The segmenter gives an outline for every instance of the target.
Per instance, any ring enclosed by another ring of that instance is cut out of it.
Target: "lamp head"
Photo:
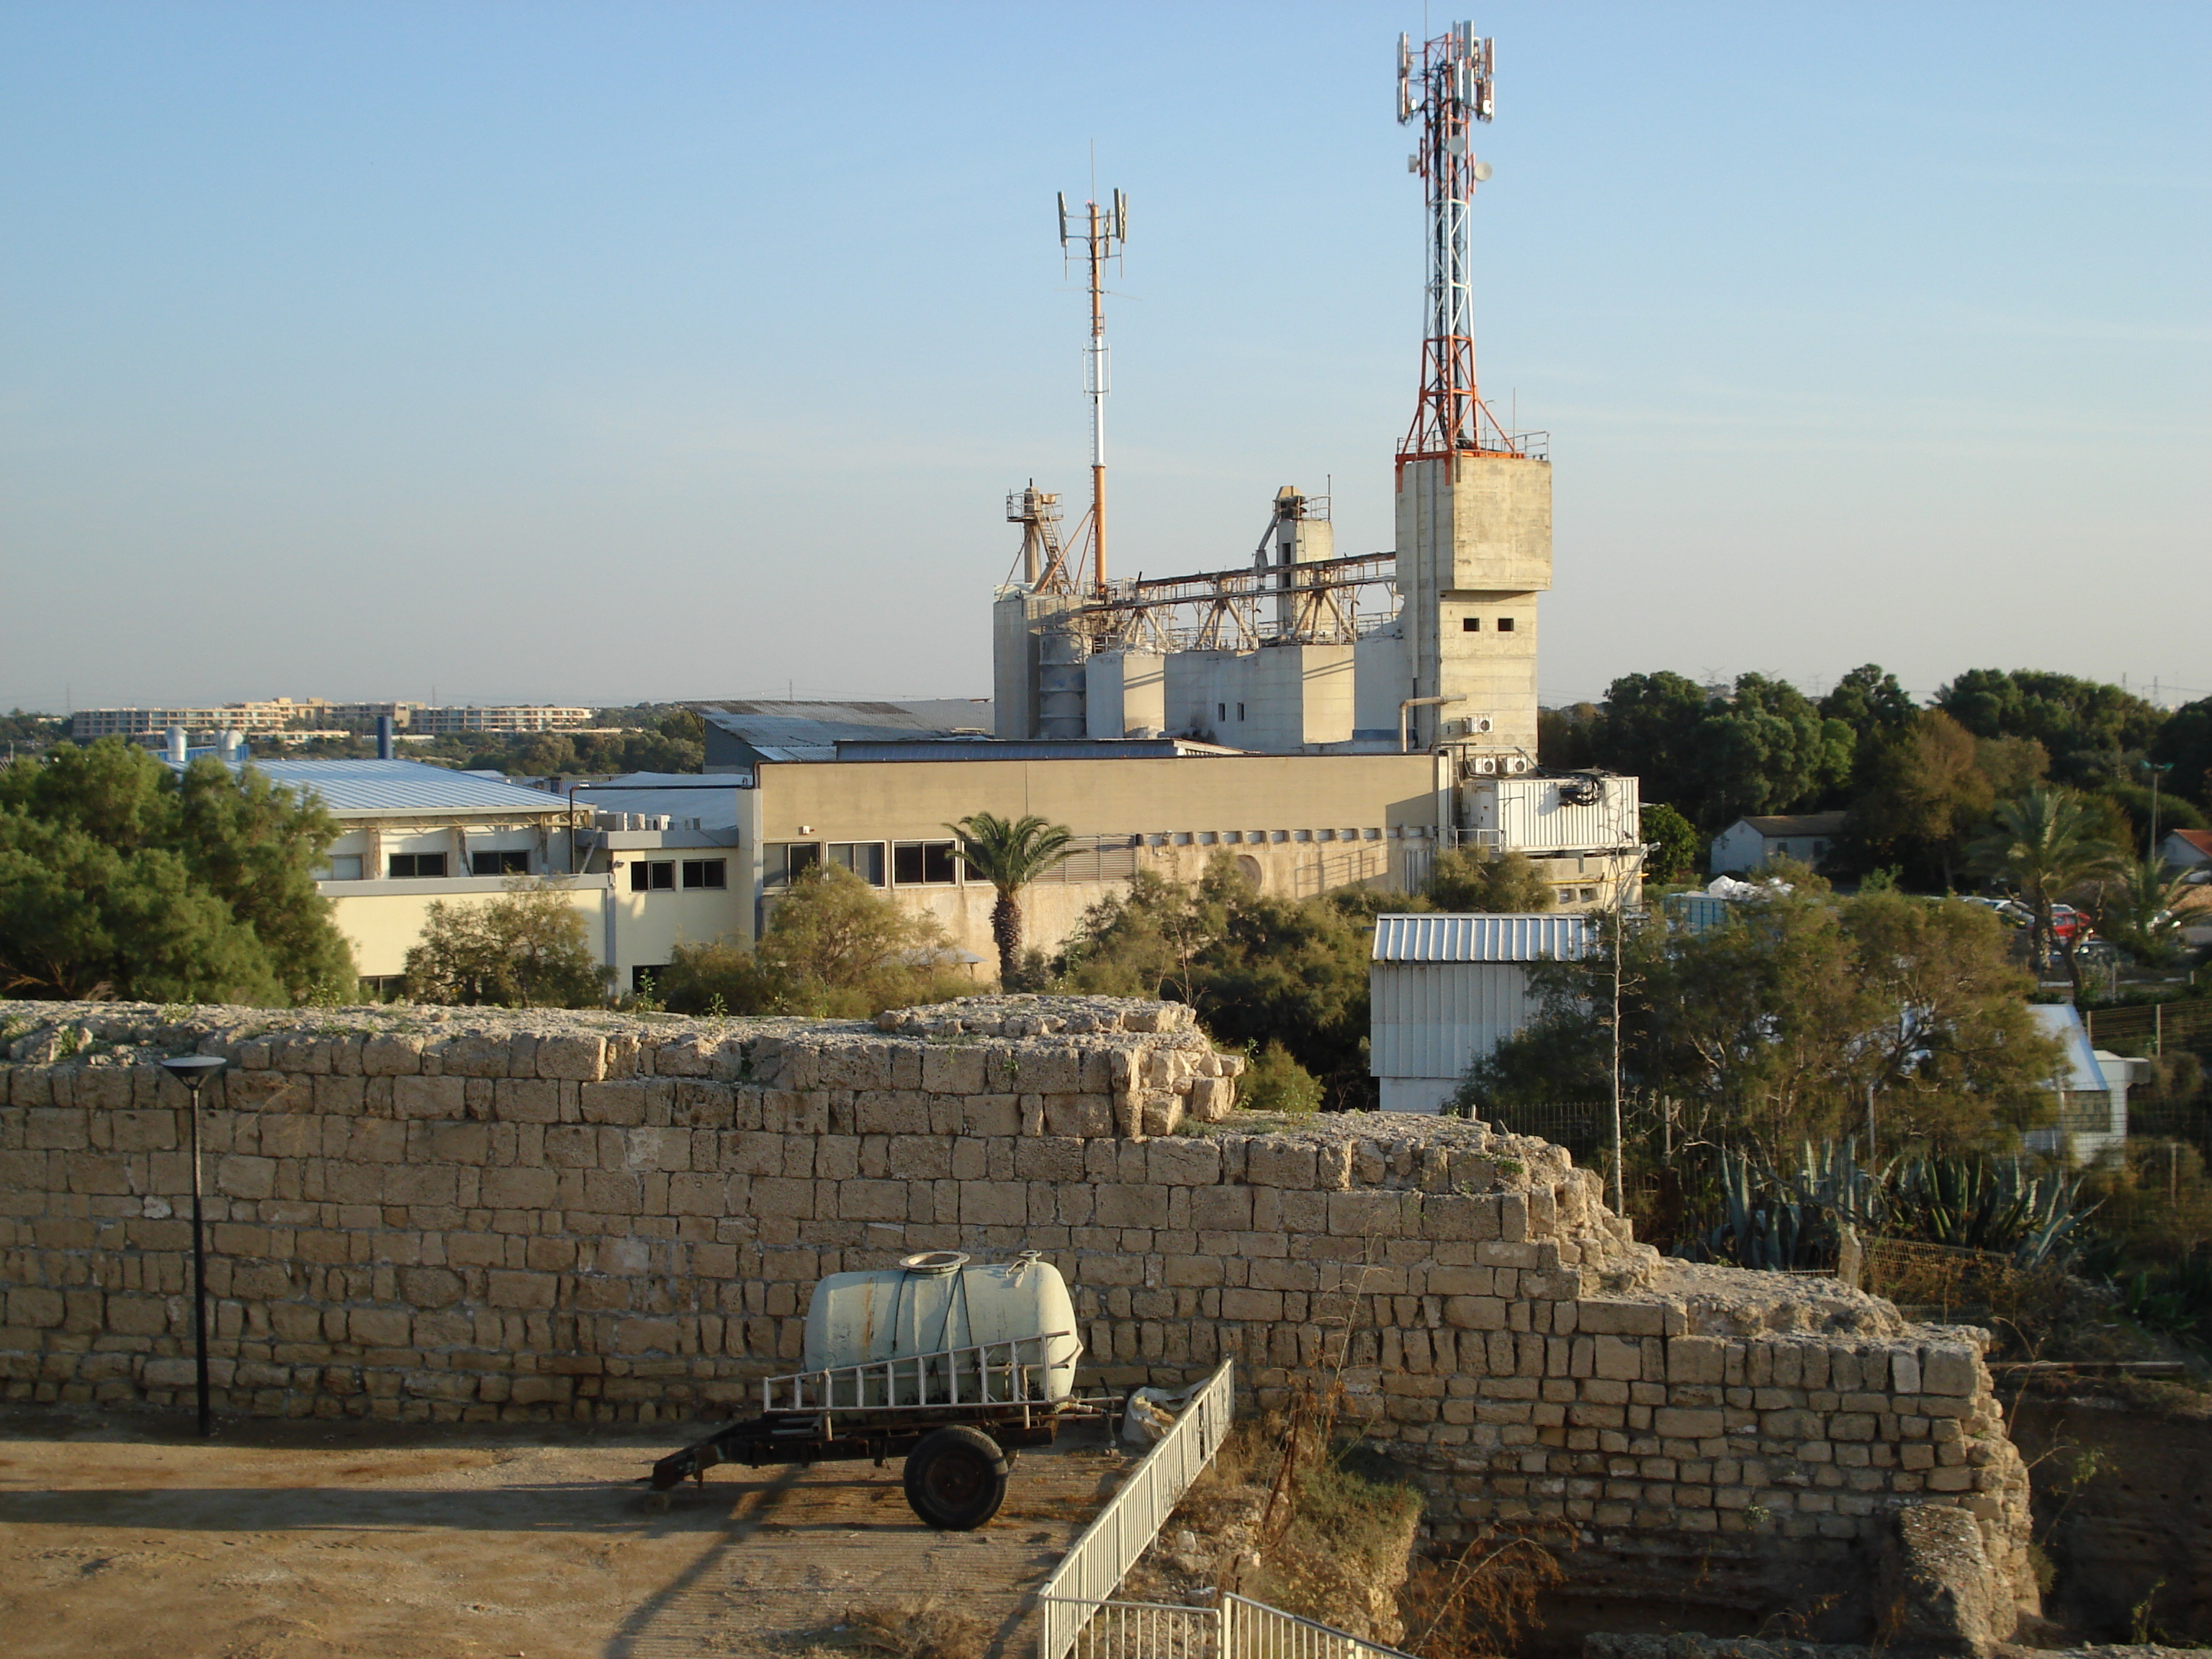
[[[199,1055],[185,1055],[165,1059],[161,1063],[163,1069],[196,1096],[206,1080],[226,1068],[230,1062],[222,1057]]]

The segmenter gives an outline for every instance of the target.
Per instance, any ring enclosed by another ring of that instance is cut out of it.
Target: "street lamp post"
[[[187,1054],[162,1060],[162,1068],[185,1087],[190,1098],[189,1130],[192,1205],[192,1247],[194,1273],[194,1316],[198,1434],[203,1437],[211,1437],[212,1431],[207,1325],[207,1307],[200,1126],[200,1091],[207,1080],[222,1072],[230,1062],[221,1057]]]
[[[2150,773],[2152,791],[2149,842],[2147,861],[2154,863],[2157,858],[2158,841],[2157,836],[2159,792],[2161,774],[2172,769],[2172,763],[2155,764],[2148,761],[2140,763]]]

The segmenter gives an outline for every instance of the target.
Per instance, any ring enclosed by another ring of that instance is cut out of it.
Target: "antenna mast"
[[[1097,596],[1107,592],[1104,425],[1104,399],[1110,388],[1109,347],[1106,341],[1103,303],[1104,270],[1108,261],[1120,258],[1127,234],[1127,198],[1117,189],[1103,208],[1096,199],[1085,204],[1086,224],[1072,228],[1064,192],[1058,198],[1060,240],[1065,260],[1077,256],[1071,244],[1080,244],[1086,262],[1091,306],[1091,337],[1085,351],[1085,389],[1091,404],[1091,464],[1093,489],[1090,523],[1092,584]]]
[[[1479,184],[1492,176],[1492,167],[1476,157],[1470,141],[1472,124],[1493,119],[1494,41],[1474,35],[1472,22],[1460,22],[1414,52],[1409,37],[1401,34],[1399,49],[1399,123],[1420,122],[1420,149],[1408,159],[1408,170],[1424,178],[1429,219],[1428,325],[1418,409],[1397,457],[1400,471],[1408,461],[1444,459],[1466,452],[1522,453],[1521,446],[1500,428],[1480,398],[1477,386],[1471,273],[1470,204]]]

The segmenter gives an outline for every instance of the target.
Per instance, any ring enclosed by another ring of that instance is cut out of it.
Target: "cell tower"
[[[1076,532],[1079,544],[1087,532],[1093,592],[1103,598],[1107,592],[1104,423],[1104,400],[1109,390],[1109,361],[1103,308],[1103,283],[1107,262],[1120,258],[1127,234],[1127,209],[1125,193],[1116,189],[1107,205],[1094,200],[1085,203],[1084,216],[1073,223],[1064,193],[1058,197],[1060,234],[1065,262],[1079,256],[1085,258],[1091,307],[1091,337],[1085,354],[1085,390],[1091,401],[1093,493],[1091,511]]]
[[[1421,123],[1420,149],[1408,159],[1408,169],[1424,178],[1429,218],[1428,326],[1418,410],[1398,454],[1398,465],[1470,453],[1522,453],[1482,403],[1478,392],[1471,274],[1471,204],[1477,187],[1492,171],[1476,156],[1471,143],[1472,125],[1493,118],[1494,41],[1474,34],[1472,23],[1462,22],[1422,45],[1417,56],[1408,36],[1401,34],[1399,48],[1399,121]]]

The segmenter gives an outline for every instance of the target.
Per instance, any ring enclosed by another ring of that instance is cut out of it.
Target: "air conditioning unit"
[[[1492,721],[1487,716],[1452,717],[1446,721],[1444,728],[1446,736],[1455,738],[1471,738],[1487,734],[1492,730]]]
[[[1504,769],[1511,775],[1518,775],[1526,773],[1531,769],[1531,762],[1524,757],[1516,756],[1509,758],[1504,762]]]
[[[1492,718],[1486,716],[1469,717],[1466,723],[1470,732],[1478,735],[1490,733],[1493,728]]]
[[[1470,763],[1472,771],[1477,775],[1496,775],[1500,769],[1498,757],[1487,756],[1474,757]]]

